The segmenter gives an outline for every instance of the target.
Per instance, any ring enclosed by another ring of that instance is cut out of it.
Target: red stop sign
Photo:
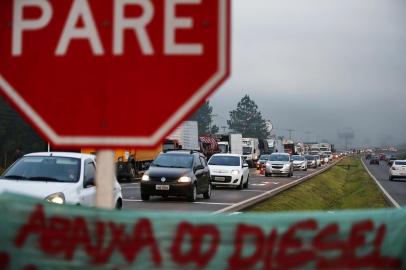
[[[151,147],[155,145],[209,96],[229,75],[230,19],[230,0],[15,0],[0,0],[0,90],[42,134],[55,145],[72,147],[79,146],[106,147],[129,146]]]

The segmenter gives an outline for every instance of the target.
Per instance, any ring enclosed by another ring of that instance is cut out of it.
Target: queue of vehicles
[[[376,153],[372,150],[367,150],[366,153],[365,157],[367,161],[369,161],[370,166],[371,165],[378,165],[378,166],[383,162],[387,164],[389,168],[388,176],[388,180],[390,181],[394,181],[396,179],[401,178],[406,179],[406,160],[403,160],[399,159],[397,155],[392,154],[380,153]]]
[[[301,170],[306,171],[309,167],[316,168],[324,162],[329,162],[329,149],[323,153],[310,155],[306,150],[306,144],[286,140],[249,138],[243,138],[242,134],[234,133],[218,135],[199,136],[197,122],[193,121],[186,121],[170,135],[166,139],[163,143],[152,150],[118,149],[114,151],[116,163],[116,173],[117,179],[114,179],[114,200],[118,209],[122,208],[122,198],[121,189],[117,180],[134,179],[138,174],[142,173],[140,188],[142,200],[147,201],[152,196],[166,197],[170,196],[183,197],[190,201],[195,201],[199,193],[206,199],[210,199],[212,188],[221,187],[232,187],[239,190],[249,187],[250,167],[265,169],[265,176],[280,175],[292,176],[295,170]],[[20,159],[7,170],[2,177],[6,180],[0,190],[18,191],[22,184],[31,186],[26,192],[32,195],[54,203],[65,203],[90,206],[94,206],[95,198],[95,175],[96,169],[95,149],[79,149],[78,153],[58,152],[54,151],[27,155]]]

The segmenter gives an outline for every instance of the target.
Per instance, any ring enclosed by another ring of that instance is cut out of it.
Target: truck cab
[[[255,164],[258,160],[261,153],[260,154],[259,144],[259,140],[256,138],[242,138],[242,142],[243,156],[246,160],[250,167],[255,167]]]

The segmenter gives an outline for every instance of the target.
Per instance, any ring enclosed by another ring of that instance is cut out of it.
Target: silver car
[[[272,154],[271,154],[267,162],[266,163],[265,176],[270,177],[268,176],[277,175],[284,175],[288,177],[294,176],[293,175],[293,162],[290,154],[286,153],[274,153]]]

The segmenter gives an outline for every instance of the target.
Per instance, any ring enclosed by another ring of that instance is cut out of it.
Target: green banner
[[[391,209],[364,211],[347,211],[334,213],[304,212],[273,214],[213,215],[207,214],[138,212],[134,211],[112,211],[85,208],[77,206],[59,206],[32,199],[4,193],[0,198],[1,221],[0,226],[0,269],[23,269],[27,270],[58,269],[304,269],[406,269],[406,209]]]

